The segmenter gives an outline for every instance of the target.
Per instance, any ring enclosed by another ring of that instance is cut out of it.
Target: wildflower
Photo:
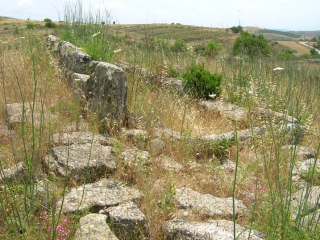
[[[106,121],[109,119],[106,117],[103,119]]]
[[[198,158],[200,158],[200,153],[198,151],[196,154],[197,159]]]
[[[116,53],[121,52],[123,50],[119,49],[117,49],[112,52]]]
[[[252,92],[251,90],[247,92],[251,95],[253,94],[253,91]]]
[[[216,97],[216,94],[209,94],[209,97],[213,99]]]
[[[83,119],[83,116],[81,115],[78,117],[81,119]]]
[[[90,95],[93,93],[90,91],[89,94]]]
[[[281,71],[285,69],[281,67],[276,67],[278,68],[274,68],[273,71]]]
[[[25,39],[25,37],[21,37],[21,39]]]
[[[104,214],[105,212],[103,209],[98,212],[100,214]]]
[[[154,114],[154,111],[152,109],[151,114]]]
[[[100,34],[101,32],[100,31],[96,33],[91,36],[94,37]]]

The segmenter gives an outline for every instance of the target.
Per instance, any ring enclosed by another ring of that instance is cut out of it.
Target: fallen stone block
[[[26,169],[24,166],[22,162],[19,163],[7,169],[3,169],[3,171],[0,171],[0,184],[7,182],[22,181],[20,180],[26,179],[27,176]]]
[[[135,149],[126,149],[121,155],[121,156],[125,163],[126,163],[131,167],[135,166],[136,167],[147,166],[151,164],[151,158],[150,154],[146,151]]]
[[[103,179],[95,183],[87,184],[71,189],[70,192],[66,193],[64,197],[57,201],[56,206],[57,213],[61,209],[62,213],[66,214],[89,209],[94,207],[98,209],[101,209],[105,207],[109,207],[116,206],[122,203],[129,201],[133,201],[138,199],[142,197],[142,196],[139,190],[126,186],[121,182],[108,179]]]

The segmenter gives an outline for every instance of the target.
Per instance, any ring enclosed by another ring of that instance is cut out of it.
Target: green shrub
[[[222,79],[222,75],[216,73],[212,73],[204,69],[204,64],[200,64],[196,66],[189,67],[186,72],[183,76],[184,80],[184,84],[187,90],[191,91],[196,97],[203,98],[209,98],[209,94],[214,94],[219,95],[220,91],[221,91],[220,84]]]
[[[56,24],[52,22],[46,22],[45,25],[45,27],[50,28],[55,28],[56,26]]]
[[[182,52],[187,50],[187,46],[184,40],[180,39],[178,39],[174,42],[174,46],[172,47],[172,51],[177,52]]]
[[[46,19],[45,17],[44,22],[49,23],[53,22],[52,21],[51,19],[47,18]]]
[[[5,27],[4,30],[9,30],[9,28],[7,27]]]
[[[280,52],[279,54],[278,52],[277,58],[280,60],[287,61],[292,59],[293,58],[293,54],[292,51],[288,50],[287,50]]]
[[[197,54],[201,55],[204,50],[205,50],[205,46],[203,45],[197,45],[195,46],[194,47],[194,52]]]
[[[210,57],[214,58],[214,57],[218,55],[222,48],[223,47],[219,44],[213,41],[209,41],[206,46],[204,51],[204,55]]]
[[[27,29],[32,29],[36,27],[36,25],[32,23],[27,23],[26,25]]]

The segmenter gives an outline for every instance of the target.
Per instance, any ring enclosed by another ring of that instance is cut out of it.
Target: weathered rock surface
[[[62,66],[62,68],[65,74],[69,77],[71,77],[73,73],[87,74],[91,73],[90,72],[89,64],[92,60],[91,56],[84,52],[80,51],[80,49],[72,44],[68,42],[64,41],[60,41],[59,46],[59,59]]]
[[[320,208],[320,186],[310,186],[303,189],[298,190],[295,194],[292,195],[291,210],[291,212],[294,219],[298,216],[302,217],[303,216],[308,215],[313,212]]]
[[[31,111],[33,104],[32,102],[28,103],[26,102],[23,109],[23,103],[17,103],[7,104],[6,107],[8,119],[9,127],[11,128],[22,123],[22,116],[24,116],[24,122],[32,123],[32,111]],[[47,113],[40,105],[36,103],[34,112],[33,117],[34,121],[34,125],[38,127],[41,125],[39,124],[44,124],[45,119],[46,120],[54,120],[58,117],[50,113]]]
[[[113,125],[109,127],[118,127],[123,124],[124,124],[127,116],[127,83],[126,76],[122,69],[114,65],[109,63],[92,61],[90,64],[90,67],[92,71],[90,78],[87,82],[87,95],[90,107],[93,111],[98,110],[101,115],[109,120],[111,125]],[[113,126],[115,120],[118,126]]]
[[[298,120],[295,118],[289,115],[282,113],[277,112],[270,109],[258,108],[257,107],[254,111],[254,113],[264,118],[268,119],[274,117],[277,122],[281,121],[285,121],[291,123],[298,123]]]
[[[232,221],[220,220],[212,220],[207,222],[203,222],[187,221],[179,219],[175,219],[167,222],[163,226],[163,232],[166,240],[179,240],[177,239],[186,240],[214,240],[219,239],[221,240],[234,239],[234,233],[233,226],[234,226]],[[265,239],[262,233],[255,230],[251,230],[250,237],[249,239],[249,234],[250,230],[240,226],[241,225],[236,224],[236,235],[237,239],[241,240],[245,240],[250,239],[254,240]]]
[[[60,38],[57,37],[53,35],[49,35],[47,39],[46,40],[51,49],[55,52],[58,52],[59,50],[59,46]]]
[[[3,171],[0,171],[0,183],[3,183],[7,181],[10,182],[17,181],[25,179],[26,175],[26,169],[22,163],[22,162],[19,163],[7,169],[3,169]]]
[[[164,152],[165,146],[165,142],[160,138],[155,138],[150,141],[149,148],[151,152],[157,155],[159,155]]]
[[[229,159],[223,159],[220,161],[220,165],[221,169],[231,171],[233,171],[231,172],[235,171],[236,167],[236,164]]]
[[[138,236],[146,234],[146,218],[139,208],[136,204],[130,201],[119,205],[114,207],[107,208],[105,211],[108,215],[108,219],[112,224],[112,228],[116,230],[118,236],[122,236],[122,238],[130,239],[134,239],[138,238]]]
[[[306,132],[306,128],[303,126],[299,124],[293,123],[288,123],[286,124],[278,126],[281,128],[279,130],[281,134],[286,139],[288,143],[293,144],[297,144],[301,142]]]
[[[121,156],[124,161],[125,162],[131,167],[136,166],[134,167],[150,165],[152,163],[150,154],[146,151],[135,149],[128,149],[124,151]]]
[[[89,184],[86,184],[76,188],[72,188],[65,196],[64,199],[60,199],[57,203],[56,208],[58,212],[60,208],[63,201],[62,213],[72,213],[94,207],[101,209],[106,206],[106,207],[110,207],[115,206],[128,201],[133,201],[140,198],[142,196],[139,190],[126,186],[120,182],[108,179],[103,179],[97,182]]]
[[[73,144],[69,146],[57,146],[52,149],[52,154],[47,155],[44,160],[45,167],[51,171],[55,172],[61,176],[73,179],[77,181],[81,181],[87,178],[87,181],[91,181],[112,172],[116,169],[116,164],[114,160],[113,148],[108,146],[103,146],[99,144],[94,144],[86,143],[84,144]]]
[[[98,143],[105,146],[114,146],[118,141],[118,140],[107,135],[104,135],[91,132],[69,132],[71,133],[54,134],[52,137],[52,144],[55,145],[67,145],[77,144],[94,143]]]
[[[315,158],[317,153],[315,149],[311,148],[312,147],[302,146],[300,145],[295,147],[294,145],[286,145],[282,147],[282,149],[290,154],[292,154],[291,153],[296,155],[296,160],[299,161],[306,160],[311,158]]]
[[[83,74],[77,73],[73,73],[71,76],[71,85],[72,89],[81,91],[84,94],[86,92],[86,88],[87,82],[90,77],[90,75]]]
[[[242,143],[245,143],[252,140],[254,138],[259,138],[266,133],[266,128],[264,127],[256,127],[252,129],[239,130],[237,133],[238,140]],[[218,142],[222,140],[226,140],[230,141],[235,140],[236,135],[235,132],[236,131],[233,131],[229,132],[217,135],[207,135],[199,137],[195,139],[196,141],[198,140],[206,142],[213,143]]]
[[[209,217],[218,216],[233,217],[233,204],[232,197],[228,198],[221,198],[215,197],[209,194],[202,194],[193,190],[189,188],[182,188],[176,190],[175,200],[178,208],[189,209],[195,211],[201,215],[201,216],[205,216]],[[241,214],[246,211],[246,207],[241,200],[236,200],[235,204],[236,208],[236,213]]]
[[[170,171],[180,171],[184,169],[184,167],[180,164],[171,158],[167,156],[160,156],[159,158],[159,162],[160,164],[165,170]]]
[[[156,129],[154,133],[154,137],[157,138],[170,139],[177,140],[181,140],[182,138],[181,134],[179,132],[171,130],[172,129]]]
[[[315,174],[320,172],[320,159],[315,159],[311,158],[313,159],[309,159],[302,161],[300,161],[296,162],[292,172],[292,174],[298,175],[309,174],[307,173],[311,174],[314,167],[315,172],[313,173]]]
[[[81,220],[80,221],[80,225],[77,229],[75,235],[75,239],[80,240],[118,240],[118,238],[114,235],[109,227],[106,222],[107,216],[102,214],[89,214],[79,219]]]
[[[61,190],[56,182],[52,181],[50,181],[47,179],[43,179],[36,183],[35,188],[35,189],[40,200],[42,205],[47,207],[49,208],[56,199],[59,195],[60,197]]]
[[[126,140],[128,140],[132,141],[135,145],[139,146],[142,145],[146,145],[149,138],[149,134],[146,130],[136,129],[122,129],[121,133]]]
[[[1,120],[0,123],[0,136],[9,135],[10,135],[10,131],[8,127],[5,125],[1,123]]]
[[[214,101],[206,100],[208,101],[201,101],[200,100],[199,105],[202,106],[208,110],[215,111],[219,113],[219,114],[228,118],[231,120],[241,121],[245,121],[247,117],[247,113],[244,108],[238,106],[229,102],[224,102],[216,100]]]

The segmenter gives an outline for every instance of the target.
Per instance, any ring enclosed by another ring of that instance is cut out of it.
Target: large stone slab
[[[60,38],[57,37],[53,35],[49,35],[47,39],[46,40],[46,41],[49,46],[54,52],[58,52],[59,50],[59,48]]]
[[[235,239],[234,236],[234,226],[232,221],[220,220],[212,220],[207,222],[203,222],[187,221],[179,219],[175,219],[167,222],[163,225],[163,229],[164,239],[171,240],[227,240]],[[252,240],[256,240],[265,239],[262,233],[255,230],[250,230],[240,226],[241,225],[236,224],[236,239],[243,240],[251,239]],[[248,237],[250,232],[250,238]]]
[[[181,134],[179,132],[171,130],[172,129],[165,129],[159,128],[155,130],[154,134],[154,138],[170,139],[175,140],[181,140],[182,138]]]
[[[299,190],[294,194],[292,195],[291,210],[291,211],[293,218],[300,217],[302,217],[310,214],[320,208],[320,186],[309,186],[307,187]]]
[[[315,171],[314,174],[315,174],[320,172],[320,159],[315,159],[311,158],[313,159],[309,159],[302,161],[300,161],[296,162],[292,172],[295,175],[300,175],[300,176],[304,174],[311,175],[311,174],[313,170]]]
[[[25,179],[26,177],[26,169],[23,164],[22,162],[19,163],[7,169],[3,169],[3,171],[0,171],[0,184],[3,183],[7,182],[20,181]]]
[[[59,146],[52,148],[52,153],[46,156],[45,155],[44,163],[45,167],[50,171],[55,172],[59,175],[71,179],[71,178],[77,181],[82,181],[86,179],[86,181],[91,181],[112,172],[116,169],[116,164],[114,160],[113,148],[108,146],[103,146],[99,144],[94,144],[86,143],[84,144],[73,144],[69,146]]]
[[[127,115],[127,83],[126,76],[122,69],[112,64],[103,62],[98,62],[94,61],[90,63],[90,67],[92,71],[90,78],[87,82],[87,95],[90,107],[93,111],[98,111],[102,118],[106,118],[108,123],[109,121],[110,128],[118,127],[124,123],[126,119]],[[114,126],[115,122],[116,120],[116,126]]]
[[[149,138],[149,134],[146,130],[138,129],[126,129],[122,128],[121,131],[122,136],[128,141],[132,141],[133,144],[137,146],[146,147]]]
[[[182,188],[176,190],[175,200],[178,208],[186,209],[190,209],[196,212],[202,216],[211,217],[216,216],[233,217],[233,202],[232,197],[228,198],[221,198],[215,197],[209,194],[202,194],[193,190],[189,188]],[[242,214],[246,211],[246,207],[240,199],[235,201],[236,210],[236,214]]]
[[[89,64],[92,60],[91,56],[84,52],[80,51],[80,49],[69,42],[64,41],[60,41],[59,44],[59,57],[60,63],[65,74],[69,77],[71,77],[73,73],[88,74],[90,74],[90,69]]]
[[[126,239],[139,239],[139,236],[142,236],[146,234],[146,218],[137,205],[130,201],[117,206],[108,208],[104,211],[108,214],[108,219],[112,224],[112,228],[118,233],[117,235],[122,237],[121,239],[125,238]]]
[[[295,147],[294,145],[286,145],[282,147],[282,151],[283,150],[289,154],[290,157],[290,154],[295,154],[297,162],[298,161],[306,160],[311,158],[315,158],[317,153],[316,150],[310,147],[304,146],[299,145]]]
[[[24,104],[22,103],[16,103],[8,104],[7,103],[6,108],[8,119],[9,127],[12,128],[22,123],[22,117],[24,117],[23,121],[28,123],[29,124],[33,123],[32,122],[32,112],[31,110],[33,106],[33,102],[25,102]],[[34,107],[35,107],[34,111],[33,116],[34,125],[38,127],[42,124],[43,125],[45,121],[52,120],[56,120],[57,116],[48,112],[47,112],[45,108],[41,106],[41,104],[36,103]]]
[[[283,121],[291,123],[298,123],[298,120],[295,118],[289,115],[284,113],[280,113],[272,110],[271,109],[257,108],[253,112],[263,118],[269,119],[270,118],[275,118],[276,122]]]
[[[106,222],[107,216],[102,214],[89,214],[79,219],[81,220],[79,226],[76,231],[75,235],[75,239],[80,240],[117,240],[119,239],[115,236]]]
[[[219,113],[219,114],[228,118],[231,120],[241,121],[245,121],[247,118],[247,113],[244,108],[238,106],[229,102],[224,102],[216,100],[215,101],[205,100],[206,101],[201,101],[200,100],[199,105],[202,106],[208,110],[215,111]]]
[[[151,158],[150,154],[146,151],[135,149],[128,149],[124,151],[121,156],[124,161],[125,162],[131,167],[136,166],[134,167],[142,166],[146,166],[151,164]]]
[[[90,75],[77,73],[73,73],[71,76],[71,85],[72,89],[73,89],[82,93],[83,95],[86,92],[87,82],[90,77]]]
[[[76,188],[72,188],[66,195],[57,202],[56,206],[56,210],[59,211],[63,202],[62,213],[73,213],[79,211],[88,209],[94,207],[101,209],[105,207],[110,207],[115,206],[128,201],[133,201],[138,199],[142,196],[139,190],[126,186],[121,182],[108,179],[103,179],[97,182],[80,186]]]
[[[113,138],[108,135],[99,134],[91,132],[69,132],[71,133],[54,134],[52,137],[52,144],[55,145],[66,145],[77,144],[94,143],[98,143],[105,146],[113,146],[119,142],[117,139]]]

